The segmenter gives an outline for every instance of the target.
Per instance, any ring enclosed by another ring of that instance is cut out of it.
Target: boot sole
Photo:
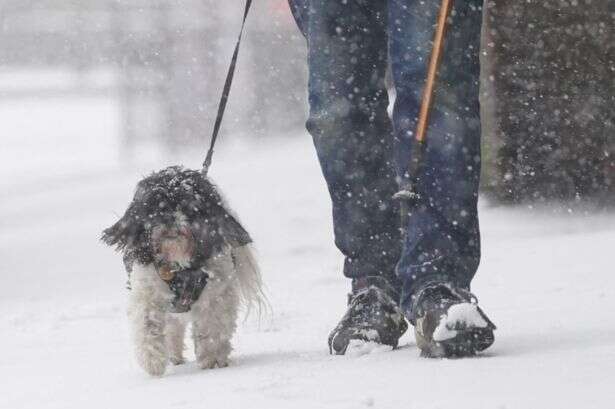
[[[467,357],[474,356],[479,352],[483,351],[490,347],[495,341],[493,329],[489,328],[475,328],[477,327],[463,330],[459,330],[457,335],[450,339],[438,342],[434,341],[421,350],[421,356],[431,358],[444,358]]]
[[[356,340],[364,342],[374,342],[383,345],[391,346],[394,350],[398,345],[398,341],[392,342],[381,342],[380,340],[370,339],[364,336],[357,334],[349,334],[337,333],[331,340],[329,344],[329,351],[331,355],[345,355],[348,347],[351,341]]]

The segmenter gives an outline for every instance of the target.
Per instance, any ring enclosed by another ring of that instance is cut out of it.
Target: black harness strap
[[[203,164],[202,174],[206,176],[212,161],[215,143],[216,143],[229,95],[235,71],[238,54],[247,17],[253,0],[246,0],[245,10],[240,31],[226,79],[219,104],[218,111],[208,152],[205,160]]]

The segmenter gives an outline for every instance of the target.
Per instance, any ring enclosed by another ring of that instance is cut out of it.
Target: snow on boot
[[[478,306],[476,298],[466,290],[458,289],[442,284],[438,284],[425,288],[416,295],[414,309],[416,318],[415,333],[417,345],[424,357],[458,357],[471,356],[486,349],[493,344],[495,326]]]
[[[408,326],[403,314],[400,310],[396,301],[395,292],[390,290],[388,284],[382,279],[377,278],[362,288],[354,288],[353,293],[349,295],[349,308],[339,323],[331,333],[328,340],[330,353],[338,355],[345,354],[351,341],[373,342],[397,348],[399,338],[404,334]]]

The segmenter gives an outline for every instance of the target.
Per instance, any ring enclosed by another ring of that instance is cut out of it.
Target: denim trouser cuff
[[[365,277],[357,278],[352,280],[352,295],[356,294],[370,287],[376,287],[383,291],[397,302],[399,302],[400,294],[397,288],[385,278],[380,276],[369,276]]]
[[[380,263],[374,263],[369,261],[369,259],[362,259],[346,257],[344,267],[344,275],[354,281],[367,279],[371,281],[378,279],[384,280],[390,286],[395,289],[397,294],[396,298],[398,301],[401,287],[401,283],[395,274],[395,265],[396,261],[393,259],[386,261],[380,259]]]

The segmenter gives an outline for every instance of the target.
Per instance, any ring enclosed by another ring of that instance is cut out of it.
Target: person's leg
[[[310,110],[307,128],[312,136],[332,201],[335,243],[345,257],[344,275],[355,280],[367,277],[385,277],[396,288],[394,269],[399,257],[399,217],[397,207],[391,198],[397,190],[394,166],[392,162],[392,127],[387,112],[388,98],[384,80],[387,63],[387,0],[355,0],[346,2],[326,0],[291,0],[291,8],[308,43],[309,87],[309,100]]]
[[[408,319],[415,320],[415,297],[421,289],[436,283],[444,283],[452,287],[469,290],[470,283],[478,267],[480,255],[480,241],[477,210],[477,204],[480,166],[479,57],[482,16],[482,0],[459,0],[455,3],[446,38],[444,54],[436,87],[436,94],[427,135],[427,148],[417,188],[421,198],[409,217],[408,234],[403,244],[401,257],[397,267],[397,274],[403,283],[402,306]],[[390,25],[390,49],[394,82],[397,95],[393,117],[395,133],[398,174],[406,177],[430,55],[433,43],[434,28],[442,0],[389,0]]]
[[[310,112],[307,127],[312,136],[332,200],[335,242],[345,257],[344,274],[351,279],[353,287],[347,311],[331,333],[328,341],[331,354],[344,354],[352,341],[373,341],[395,347],[408,326],[399,308],[399,284],[394,271],[400,252],[400,239],[398,207],[392,199],[397,190],[392,149],[392,126],[387,113],[388,98],[384,80],[387,63],[387,0],[354,0],[350,1],[312,0],[291,0],[292,10],[307,40],[308,46]]]

